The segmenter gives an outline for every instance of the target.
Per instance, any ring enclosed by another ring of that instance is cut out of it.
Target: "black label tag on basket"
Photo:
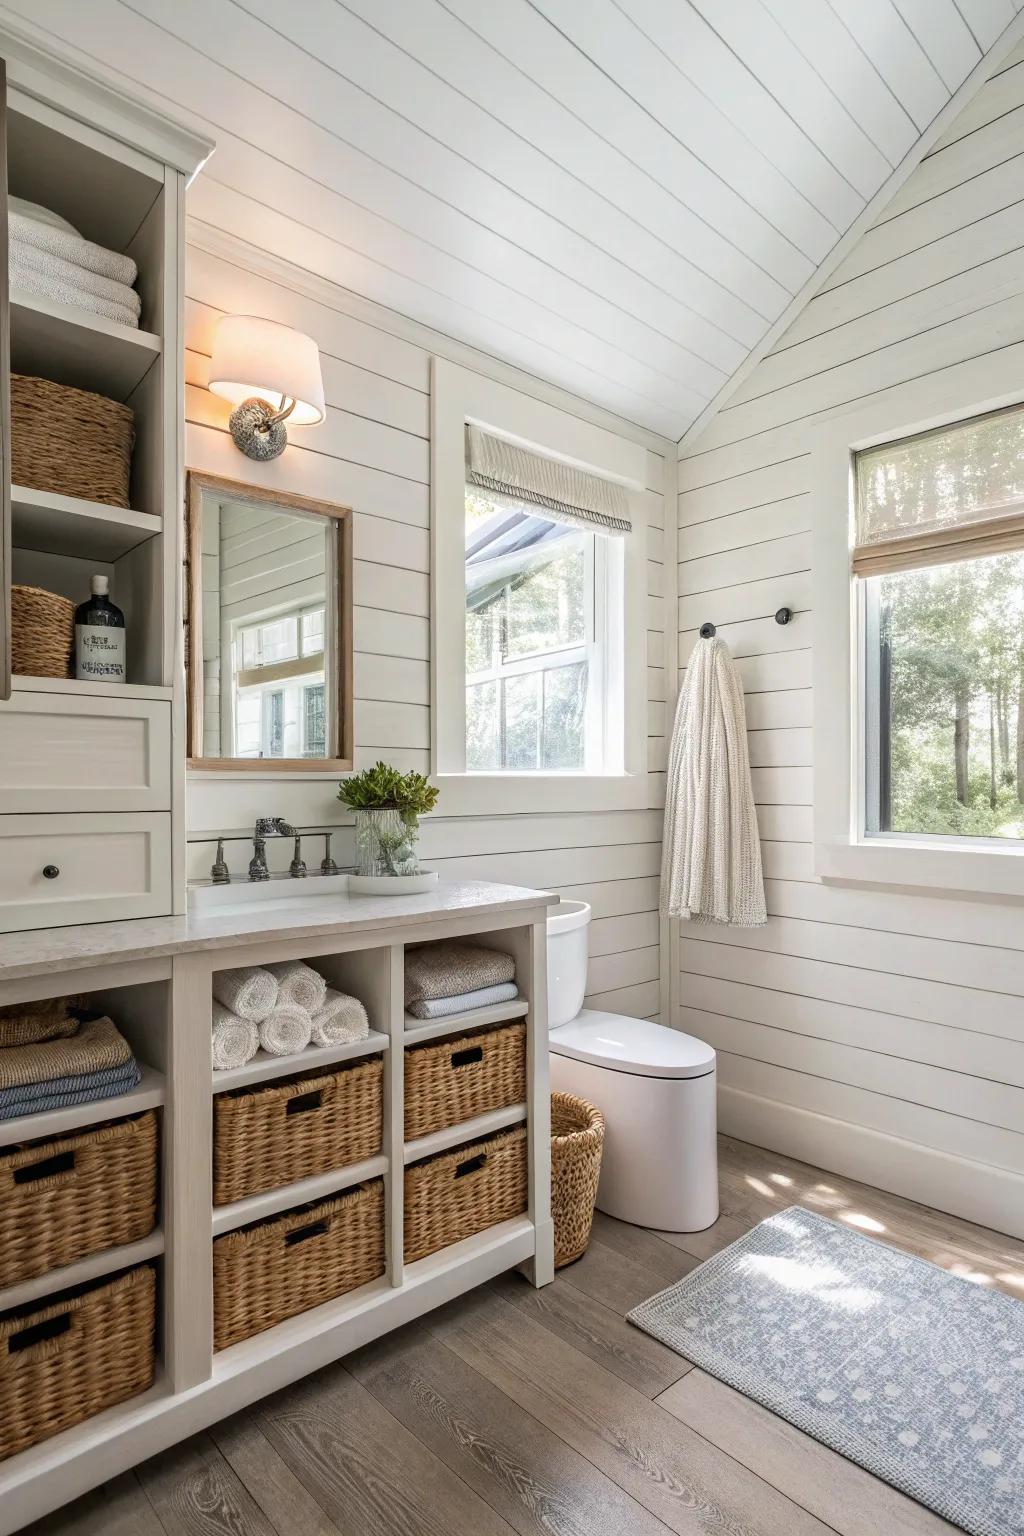
[[[8,1353],[13,1354],[29,1348],[38,1343],[57,1337],[71,1329],[71,1316],[69,1312],[29,1326],[22,1330],[9,1336],[8,1341]]]
[[[75,1151],[68,1150],[37,1162],[14,1170],[13,1179],[14,1184],[28,1184],[73,1169],[75,1165]]]
[[[481,1153],[457,1165],[455,1170],[454,1177],[459,1178],[475,1171],[482,1167],[487,1162],[487,1153]]]
[[[475,1046],[453,1052],[451,1058],[451,1064],[453,1068],[483,1061],[483,1046]]]
[[[286,1108],[286,1115],[298,1114],[318,1109],[322,1106],[322,1090],[315,1090],[304,1094],[298,1095],[287,1101]]]

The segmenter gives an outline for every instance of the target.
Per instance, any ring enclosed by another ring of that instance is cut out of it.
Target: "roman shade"
[[[466,427],[466,482],[520,507],[525,503],[539,507],[548,518],[606,534],[624,535],[631,532],[626,491],[620,484],[558,460],[550,459],[496,437],[471,424]]]
[[[1018,406],[863,451],[856,455],[856,531],[852,562],[855,573],[864,577],[1024,549],[1024,407]]]

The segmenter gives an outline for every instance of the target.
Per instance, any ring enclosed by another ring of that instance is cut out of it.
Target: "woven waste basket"
[[[605,1127],[602,1113],[586,1100],[561,1092],[551,1094],[552,1156],[552,1180],[551,1197],[556,1268],[561,1268],[582,1256],[589,1243],[599,1179]]]

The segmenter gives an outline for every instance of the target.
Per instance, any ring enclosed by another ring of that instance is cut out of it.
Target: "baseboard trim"
[[[719,1089],[719,1129],[726,1134],[893,1193],[1014,1237],[1024,1238],[1024,1177],[1008,1170],[963,1159],[865,1127],[721,1085]]]

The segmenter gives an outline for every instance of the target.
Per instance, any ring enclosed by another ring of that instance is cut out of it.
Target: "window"
[[[466,768],[470,772],[505,771],[575,772],[600,771],[604,753],[603,637],[606,622],[607,554],[603,537],[545,517],[533,506],[500,506],[470,485],[466,497]]]
[[[867,836],[1024,841],[1024,413],[1018,407],[862,452],[856,458],[856,542],[852,565],[858,579],[864,690],[864,831]]]
[[[236,624],[234,639],[235,656],[241,655],[241,665],[234,674],[234,754],[241,758],[323,758],[326,754],[324,662],[324,604],[256,620],[249,618]]]
[[[652,626],[648,576],[645,484],[652,467],[645,449],[619,435],[443,360],[433,360],[430,761],[450,814],[626,809],[647,806],[647,632]]]

